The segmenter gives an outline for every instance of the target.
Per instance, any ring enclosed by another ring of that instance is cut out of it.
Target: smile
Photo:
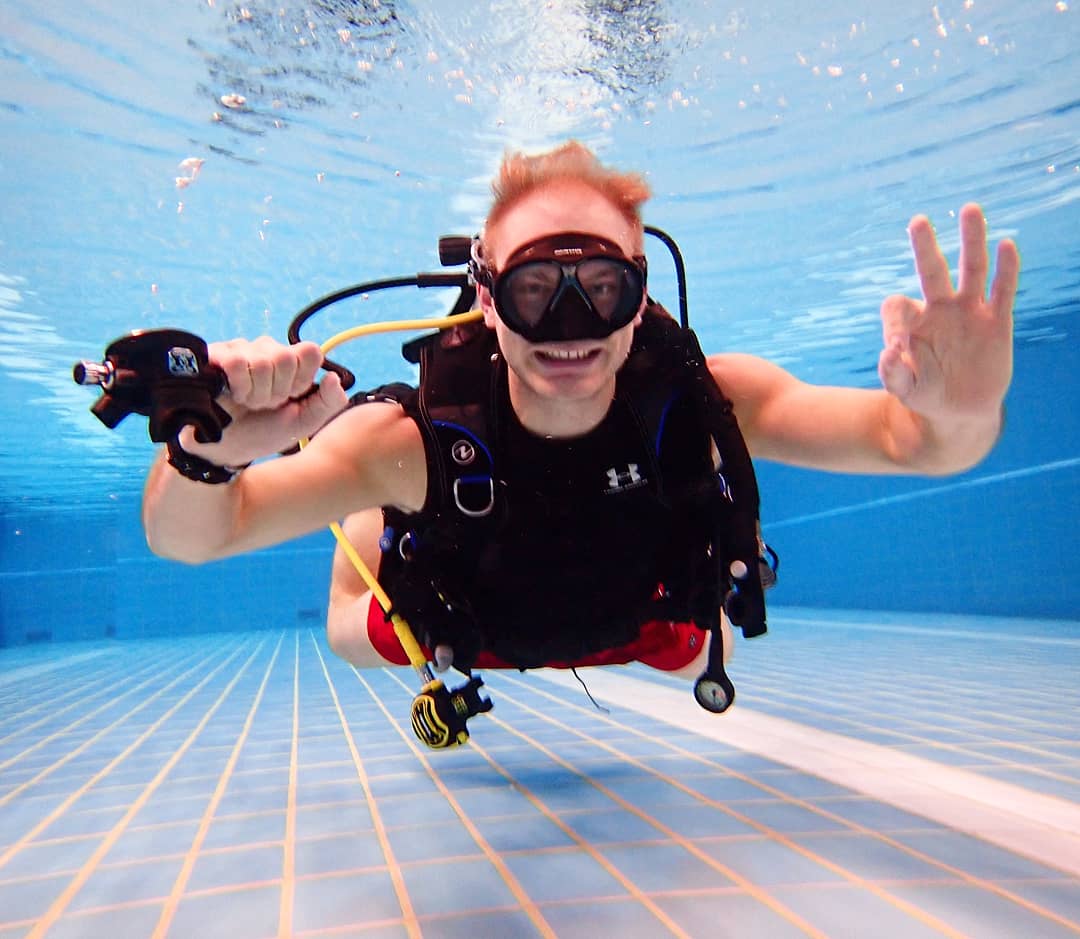
[[[542,350],[537,350],[537,355],[542,358],[553,361],[568,362],[584,361],[592,358],[599,354],[599,350],[553,349],[544,349]]]

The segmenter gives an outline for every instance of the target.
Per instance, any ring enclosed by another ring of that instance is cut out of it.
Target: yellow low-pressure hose
[[[465,313],[436,319],[413,319],[360,325],[338,333],[322,343],[321,348],[324,356],[340,345],[354,339],[386,332],[437,329],[441,330],[478,320],[483,316],[482,311],[476,310]],[[328,526],[344,552],[385,612],[391,614],[391,600],[343,531],[339,523],[335,522]],[[398,614],[393,612],[391,620],[395,633],[410,662],[426,683],[434,679],[426,658],[407,621]],[[309,442],[306,438],[300,442],[301,448]]]

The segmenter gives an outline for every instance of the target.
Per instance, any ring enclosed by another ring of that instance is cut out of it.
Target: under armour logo
[[[476,456],[475,448],[472,443],[464,439],[462,439],[453,444],[451,451],[452,458],[458,465],[465,466],[470,464],[475,460]]]
[[[190,349],[183,347],[173,347],[167,351],[167,368],[170,374],[184,376],[194,376],[199,374],[199,368],[196,356]]]
[[[607,493],[620,492],[637,488],[643,485],[648,481],[639,473],[639,465],[635,463],[627,463],[625,471],[613,466],[606,471],[608,483]]]

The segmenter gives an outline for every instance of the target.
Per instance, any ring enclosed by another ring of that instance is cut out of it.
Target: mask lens
[[[499,292],[498,302],[501,307],[514,310],[518,319],[527,326],[535,327],[543,318],[562,282],[562,267],[556,262],[535,262],[522,265],[509,272]]]
[[[606,322],[618,321],[632,311],[636,312],[642,298],[642,286],[639,272],[624,261],[604,259],[589,259],[578,264],[576,274],[578,282],[584,291],[596,313]]]

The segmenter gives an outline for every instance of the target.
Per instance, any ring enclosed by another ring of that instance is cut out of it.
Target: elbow
[[[217,559],[222,555],[207,550],[205,546],[196,544],[188,544],[177,542],[156,532],[152,528],[146,527],[145,532],[147,546],[153,554],[163,559],[182,563],[193,566],[201,565]]]
[[[353,643],[345,616],[339,606],[331,599],[326,622],[326,631],[328,644],[332,652],[338,657],[346,661],[350,661],[352,647]]]

